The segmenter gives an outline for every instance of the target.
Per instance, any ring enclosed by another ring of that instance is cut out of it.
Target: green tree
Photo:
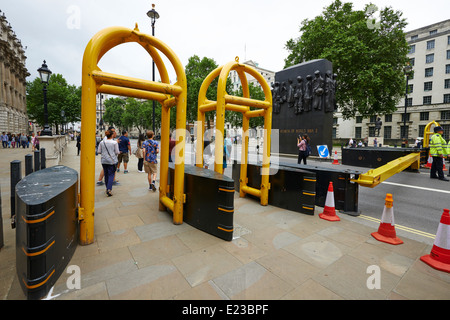
[[[147,129],[152,128],[152,119],[153,101],[139,101],[133,98],[127,98],[126,102],[124,106],[124,111],[122,115],[122,123],[128,130],[134,127],[138,129],[139,133],[143,133]],[[155,110],[155,130],[159,130],[160,126],[161,117],[160,108],[156,107]]]
[[[285,61],[285,67],[315,59],[326,59],[332,62],[334,71],[337,75],[337,88],[336,97],[339,108],[345,119],[351,118],[358,114],[366,117],[375,115],[393,113],[397,108],[397,104],[404,92],[405,82],[404,67],[408,62],[408,46],[405,36],[404,29],[407,24],[400,11],[394,11],[391,7],[382,9],[375,22],[373,15],[373,5],[366,5],[365,10],[354,11],[352,3],[345,3],[337,0],[324,9],[323,13],[312,20],[304,20],[301,25],[299,38],[290,40],[285,44],[289,54]]]
[[[124,112],[126,102],[122,99],[118,97],[110,98],[104,101],[105,111],[103,115],[103,121],[111,126],[117,127],[121,131],[125,126],[122,119],[122,116]]]
[[[61,74],[51,74],[47,88],[47,96],[48,124],[51,126],[56,126],[58,133],[58,126],[64,123],[75,122],[79,121],[81,118],[81,87],[77,87],[73,85],[69,85]],[[43,127],[45,123],[44,114],[44,105],[43,88],[44,86],[41,82],[40,78],[36,78],[32,81],[27,83],[26,96],[27,94],[27,110],[29,118]],[[61,114],[64,109],[65,122]]]

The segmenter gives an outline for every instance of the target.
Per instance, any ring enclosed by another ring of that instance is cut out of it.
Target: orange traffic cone
[[[387,194],[386,196],[384,209],[382,215],[381,222],[378,231],[371,234],[373,237],[379,241],[384,242],[395,245],[403,244],[403,241],[396,236],[393,209],[393,203],[392,194]]]
[[[319,214],[319,217],[326,220],[331,221],[340,221],[340,218],[336,215],[335,208],[334,194],[333,187],[333,183],[330,181],[327,194],[325,205],[323,213]]]
[[[444,209],[444,212],[441,218],[440,222],[432,249],[430,254],[423,256],[419,259],[438,270],[450,273],[450,218],[449,209]]]
[[[427,165],[426,163],[425,168],[431,168],[433,159],[432,160],[431,154],[428,158]]]
[[[335,151],[334,160],[332,163],[334,165],[339,165],[337,153],[337,151]]]

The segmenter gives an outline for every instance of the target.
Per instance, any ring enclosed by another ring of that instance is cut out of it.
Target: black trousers
[[[301,164],[302,159],[303,160],[303,164],[307,165],[305,164],[307,164],[306,161],[307,157],[306,155],[306,151],[299,151],[298,158],[298,164]]]
[[[438,177],[440,179],[444,178],[444,174],[443,169],[444,159],[440,157],[433,157],[433,160],[431,168],[430,175],[431,178],[435,178]]]

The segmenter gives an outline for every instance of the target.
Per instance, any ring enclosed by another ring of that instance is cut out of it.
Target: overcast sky
[[[31,80],[38,76],[37,70],[45,59],[52,72],[62,74],[70,84],[81,85],[81,69],[83,53],[89,40],[99,31],[109,26],[121,26],[133,29],[137,22],[141,32],[151,34],[151,25],[146,13],[152,8],[151,4],[155,2],[156,10],[161,16],[156,23],[155,36],[168,45],[180,59],[184,67],[187,63],[190,56],[194,56],[213,58],[218,65],[223,65],[239,56],[241,62],[252,60],[258,63],[260,67],[276,72],[283,68],[287,52],[284,48],[286,41],[299,36],[299,28],[303,19],[312,19],[321,13],[325,7],[332,3],[332,0],[316,0],[312,1],[290,0],[153,0],[1,0],[0,8],[18,37],[26,48],[27,63],[26,67],[31,75],[27,80]],[[388,6],[401,11],[408,22],[407,31],[445,20],[450,18],[450,0],[425,1],[421,0],[378,0],[366,1],[354,0],[354,9],[362,9],[370,2],[381,8]],[[113,49],[104,56],[98,65],[104,71],[151,80],[151,59],[143,49],[136,44],[124,44]],[[167,67],[172,80],[174,73],[169,63]],[[160,80],[157,71],[155,80]]]

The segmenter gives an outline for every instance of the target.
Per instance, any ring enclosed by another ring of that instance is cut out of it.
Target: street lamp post
[[[61,110],[61,121],[62,119],[61,123],[62,121],[61,128],[61,135],[65,132],[64,128],[65,118],[65,111],[63,110]]]
[[[155,4],[152,4],[152,10],[151,10],[147,12],[147,16],[151,19],[152,31],[152,36],[155,36],[155,25],[156,19],[158,19],[160,17],[158,13],[155,9]],[[153,110],[152,114],[153,126],[153,130],[154,134],[156,134],[155,129],[155,102],[153,99]],[[152,81],[155,81],[155,63],[153,59],[152,60]]]
[[[404,72],[406,76],[406,81],[405,100],[404,111],[403,128],[404,132],[403,134],[403,138],[407,140],[408,138],[408,131],[406,127],[407,111],[408,101],[409,81],[409,76],[412,70],[412,68],[410,64],[408,63],[404,68]]]
[[[46,63],[45,59],[44,62],[41,67],[37,70],[39,73],[41,79],[41,83],[45,84],[44,85],[43,91],[44,95],[44,129],[41,133],[42,136],[52,136],[52,132],[49,126],[48,122],[48,118],[47,97],[47,86],[49,81],[50,75],[53,73],[48,68],[46,64]]]

